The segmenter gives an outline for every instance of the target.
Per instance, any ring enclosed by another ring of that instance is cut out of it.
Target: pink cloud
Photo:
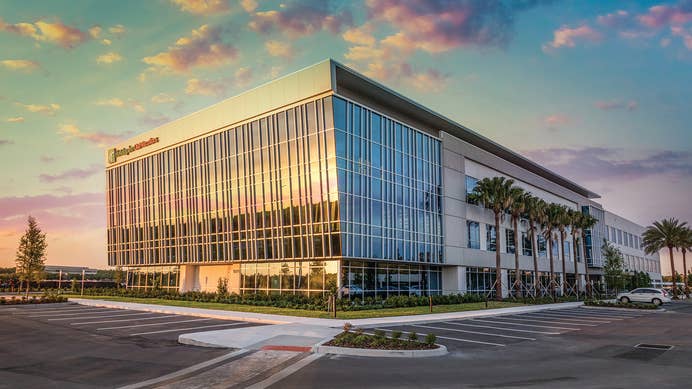
[[[59,129],[58,134],[63,136],[64,140],[80,139],[96,145],[99,147],[103,147],[115,144],[127,138],[131,133],[130,131],[120,134],[110,134],[102,132],[85,132],[79,129],[75,124],[62,124]]]
[[[600,42],[602,39],[602,34],[586,24],[584,24],[574,28],[571,28],[567,26],[563,26],[557,30],[554,31],[554,37],[552,41],[544,45],[542,50],[547,51],[564,47],[575,47],[577,42]]]
[[[555,114],[547,116],[543,119],[543,122],[547,125],[551,127],[558,127],[566,125],[571,123],[572,122],[571,118],[564,114],[558,113],[559,114]]]
[[[650,7],[647,13],[639,16],[638,19],[643,25],[653,28],[658,28],[669,25],[681,25],[692,21],[692,1],[686,0],[688,1],[682,1],[676,5],[659,5]]]
[[[41,174],[39,177],[40,181],[46,183],[51,183],[63,181],[68,180],[80,180],[88,178],[94,175],[103,171],[103,167],[98,165],[92,165],[91,167],[83,169],[79,168],[75,168],[64,171],[60,173],[54,174]]]
[[[337,12],[333,11],[329,1],[323,0],[310,0],[306,1],[293,1],[285,3],[278,10],[260,11],[253,13],[249,25],[252,30],[265,34],[277,31],[290,37],[295,38],[313,34],[320,31],[328,31],[334,34],[338,34],[346,27],[352,25],[352,17],[351,12],[345,9]]]
[[[40,20],[34,23],[28,23],[22,22],[14,24],[9,24],[0,19],[0,31],[4,31],[31,38],[39,42],[47,42],[55,44],[65,48],[73,48],[91,39],[91,34],[87,31],[83,31],[78,28],[66,25],[59,21],[51,22]]]
[[[228,12],[229,11],[228,0],[170,0],[171,3],[178,6],[181,11],[187,12],[200,15],[209,15]]]
[[[236,48],[230,44],[223,42],[220,28],[203,25],[201,27],[191,32],[190,36],[179,38],[174,45],[167,50],[159,53],[153,56],[143,58],[143,62],[152,66],[146,71],[157,73],[168,72],[181,73],[185,73],[196,67],[216,67],[224,65],[237,58],[238,52]]]
[[[607,111],[612,110],[621,109],[625,109],[629,111],[635,111],[638,107],[638,102],[633,100],[627,102],[623,102],[618,100],[612,100],[608,101],[598,101],[594,104],[596,108]]]

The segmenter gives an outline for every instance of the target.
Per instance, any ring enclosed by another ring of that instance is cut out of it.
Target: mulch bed
[[[364,334],[360,334],[356,332],[342,332],[333,339],[323,345],[328,346],[367,349],[402,350],[422,350],[437,349],[439,346],[435,344],[430,344],[417,341],[397,339],[394,339],[383,336],[377,336]]]

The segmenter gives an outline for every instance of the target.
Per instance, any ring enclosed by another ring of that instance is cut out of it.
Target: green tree
[[[552,203],[547,205],[543,220],[542,221],[542,233],[548,245],[550,268],[550,291],[552,296],[555,297],[555,286],[557,283],[555,278],[553,249],[555,240],[555,234],[559,223],[561,210],[559,205]]]
[[[671,274],[676,274],[673,252],[674,249],[679,247],[684,234],[687,229],[687,222],[680,222],[676,217],[654,222],[651,226],[647,227],[643,234],[642,243],[645,252],[650,255],[657,253],[664,248],[668,248],[671,267]],[[673,298],[677,300],[677,280],[673,279]]]
[[[495,288],[497,300],[502,300],[501,265],[500,244],[500,227],[501,219],[505,211],[507,211],[512,204],[513,199],[511,195],[511,189],[515,181],[502,177],[493,177],[491,178],[485,178],[477,182],[476,186],[470,196],[470,201],[475,201],[492,210],[494,214],[495,224],[495,235],[496,273]]]
[[[525,200],[525,210],[529,223],[529,232],[531,241],[534,270],[534,296],[536,296],[540,288],[540,281],[538,267],[538,245],[536,237],[537,228],[540,224],[540,221],[544,219],[547,205],[544,201],[539,198],[529,194]]]
[[[685,294],[689,297],[690,292],[688,284],[688,269],[686,263],[686,254],[692,247],[692,231],[688,228],[684,228],[681,234],[678,245],[678,249],[682,252],[683,261],[684,287]]]
[[[604,260],[604,267],[603,267],[607,285],[611,288],[618,290],[622,289],[624,286],[624,259],[622,254],[619,249],[606,240],[604,239],[601,249]]]
[[[28,296],[30,289],[30,285],[32,281],[40,281],[40,276],[44,269],[44,265],[46,258],[46,250],[47,246],[46,239],[46,234],[41,231],[35,218],[29,215],[28,220],[28,227],[25,232],[25,234],[21,237],[15,260],[16,268],[16,272],[20,280],[26,282],[26,295]]]
[[[569,210],[566,206],[556,204],[555,225],[559,233],[558,235],[561,255],[562,275],[562,294],[563,296],[567,294],[567,289],[568,285],[567,281],[566,262],[566,255],[564,242],[567,236],[567,227],[570,223]]]
[[[508,209],[511,216],[511,222],[513,227],[514,239],[515,273],[515,280],[514,287],[516,290],[516,295],[518,296],[522,294],[522,280],[519,267],[519,220],[525,212],[526,208],[526,200],[531,196],[519,187],[513,186],[510,190],[511,203]]]

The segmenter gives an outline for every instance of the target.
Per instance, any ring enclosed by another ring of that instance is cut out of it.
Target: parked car
[[[342,295],[347,296],[352,296],[361,297],[364,291],[363,291],[362,287],[355,285],[349,285],[342,287]]]
[[[629,292],[621,293],[617,296],[617,300],[623,303],[638,302],[652,303],[656,305],[660,305],[664,303],[669,303],[671,300],[667,292],[663,289],[647,288],[638,288]]]

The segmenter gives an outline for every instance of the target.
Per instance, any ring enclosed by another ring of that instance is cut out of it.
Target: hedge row
[[[599,300],[590,300],[583,303],[588,306],[607,307],[618,308],[641,309],[655,309],[659,308],[655,305],[650,303],[628,303],[614,302],[610,302]]]
[[[84,295],[142,298],[156,298],[169,300],[222,303],[313,310],[326,310],[328,306],[328,296],[282,295],[221,293],[203,292],[186,292],[182,293],[160,289],[126,289],[104,288],[92,288],[84,291]],[[346,299],[348,298],[337,299],[337,309],[344,311],[350,311],[374,309],[426,306],[430,303],[429,296],[408,296],[402,295],[385,298],[373,297]],[[480,294],[461,294],[437,295],[432,296],[432,305],[445,305],[483,302],[486,298]],[[555,302],[549,297],[534,299],[508,299],[504,301],[532,304],[534,303],[541,304]],[[565,298],[558,301],[571,301],[576,299]]]
[[[9,297],[4,296],[0,297],[0,305],[13,305],[32,304],[55,303],[60,303],[68,301],[66,297],[53,294],[45,294],[41,296],[31,296],[27,298],[27,296],[23,296]]]

